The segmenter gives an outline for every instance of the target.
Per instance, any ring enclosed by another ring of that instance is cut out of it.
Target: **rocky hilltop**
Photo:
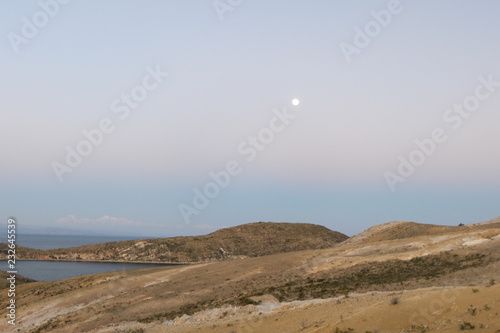
[[[282,223],[258,222],[222,229],[207,235],[198,236],[135,240],[103,243],[67,248],[40,251],[19,247],[18,252],[18,259],[69,260],[98,261],[128,261],[178,263],[195,263],[219,261],[261,256],[301,250],[320,249],[332,247],[348,238],[343,234],[318,225],[303,223]]]

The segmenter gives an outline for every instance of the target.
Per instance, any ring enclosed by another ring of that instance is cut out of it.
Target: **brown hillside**
[[[260,257],[181,266],[174,266],[104,273],[76,277],[59,281],[30,283],[18,287],[17,309],[20,320],[14,328],[2,321],[0,328],[2,332],[56,333],[79,332],[107,333],[214,332],[295,332],[299,333],[340,332],[460,332],[462,326],[466,328],[475,327],[477,331],[495,333],[500,323],[500,289],[498,285],[500,273],[500,228],[480,228],[476,230],[461,227],[437,236],[420,236],[363,244],[342,244],[329,248],[276,254]],[[7,301],[4,297],[0,302],[0,316],[5,316]],[[238,237],[232,232],[230,238]]]
[[[15,250],[18,256],[21,252],[24,256],[28,256],[33,257],[39,255],[40,250],[33,249],[26,247],[18,245],[16,245]],[[0,243],[0,255],[3,260],[7,259],[8,252],[10,248],[9,248],[7,243]],[[17,255],[17,259],[20,259],[19,258]]]
[[[246,224],[219,230],[210,234],[201,236],[135,240],[95,244],[77,247],[33,252],[33,251],[20,252],[19,257],[23,259],[87,260],[131,261],[179,263],[207,262],[261,256],[294,251],[313,249],[319,249],[331,247],[348,238],[347,236],[318,225],[302,223],[267,223],[262,222]]]
[[[2,289],[9,288],[10,284],[9,280],[6,279],[13,275],[6,272],[7,271],[0,270],[0,289]],[[36,280],[24,277],[20,275],[16,274],[15,276],[16,276],[15,282],[16,286],[19,285],[26,284],[24,283],[36,282]]]
[[[378,242],[392,240],[409,238],[421,236],[436,236],[458,232],[458,233],[466,231],[475,231],[487,229],[500,228],[500,218],[498,218],[482,223],[460,226],[447,226],[401,221],[394,221],[374,226],[366,230],[359,234],[352,237],[344,242],[344,244],[354,244]]]

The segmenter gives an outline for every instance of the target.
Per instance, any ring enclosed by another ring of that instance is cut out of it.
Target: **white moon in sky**
[[[300,103],[299,99],[296,99],[296,98],[292,100],[292,105],[296,106],[300,104]]]

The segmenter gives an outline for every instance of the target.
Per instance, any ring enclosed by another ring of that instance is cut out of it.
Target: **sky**
[[[0,1],[0,137],[0,219],[16,218],[19,232],[52,232],[163,237],[205,234],[221,228],[257,221],[316,223],[352,236],[375,224],[398,220],[447,225],[481,222],[500,216],[500,156],[498,152],[500,113],[500,20],[500,2],[491,0],[477,1],[378,1],[218,0],[82,1],[74,0]]]

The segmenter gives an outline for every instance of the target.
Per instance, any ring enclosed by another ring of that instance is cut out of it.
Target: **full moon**
[[[296,99],[296,98],[292,100],[292,105],[296,106],[300,104],[300,103],[299,99]]]

